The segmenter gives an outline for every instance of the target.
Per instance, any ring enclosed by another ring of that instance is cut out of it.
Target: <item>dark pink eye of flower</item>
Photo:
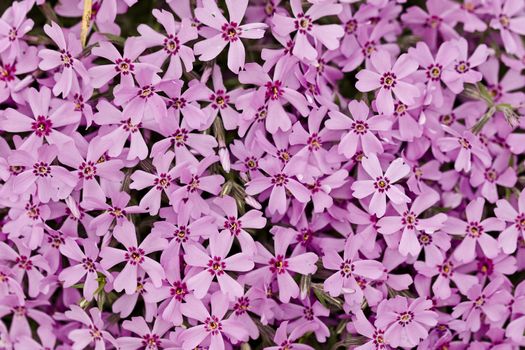
[[[142,337],[143,338],[142,343],[146,350],[155,350],[159,349],[161,345],[161,341],[158,335],[154,334],[147,334]]]
[[[73,101],[75,105],[75,111],[83,111],[84,107],[84,100],[82,96],[80,94],[76,93],[75,95],[74,93]]]
[[[177,301],[181,302],[184,301],[185,296],[188,294],[187,284],[180,281],[176,281],[170,289],[170,293],[172,297],[174,297]]]
[[[188,239],[189,234],[190,236],[190,230],[188,227],[184,226],[178,226],[173,233],[173,235],[177,241],[178,242],[186,242]]]
[[[9,166],[9,172],[13,175],[15,176],[21,173],[25,170],[25,167],[23,166],[11,165],[13,166]]]
[[[439,81],[441,77],[442,69],[443,68],[442,65],[438,64],[433,64],[429,66],[428,66],[426,70],[426,75],[428,80],[435,81]]]
[[[62,62],[63,66],[67,67],[68,68],[72,67],[74,60],[70,52],[63,49],[61,50],[60,51],[60,58]]]
[[[397,78],[395,74],[391,72],[385,72],[380,79],[380,83],[384,89],[388,89],[387,90],[395,87],[396,85],[396,80]]]
[[[253,156],[245,159],[244,162],[245,165],[248,169],[250,171],[256,170],[258,167],[258,160],[254,157]]]
[[[171,142],[177,147],[181,147],[185,145],[185,144],[188,139],[188,130],[182,128],[180,129],[176,129],[174,133],[171,136]]]
[[[50,176],[51,172],[51,168],[50,167],[47,163],[43,162],[38,162],[33,165],[33,173],[35,176],[44,177]]]
[[[53,234],[50,234],[47,240],[50,245],[55,249],[59,249],[61,245],[65,243],[65,241],[62,235],[61,234],[57,235]]]
[[[230,99],[229,95],[226,94],[225,91],[219,89],[216,93],[211,95],[209,99],[210,99],[212,108],[217,109],[225,109]]]
[[[478,259],[478,271],[486,275],[491,275],[494,271],[494,264],[492,260],[488,258],[484,257]]]
[[[96,341],[100,341],[102,339],[102,335],[100,331],[97,327],[93,325],[89,325],[89,332],[92,339]]]
[[[304,318],[309,321],[312,321],[314,318],[314,313],[312,307],[307,307],[303,309]]]
[[[398,315],[398,323],[402,326],[404,327],[411,323],[414,317],[414,314],[411,312],[409,310]]]
[[[116,218],[122,218],[126,215],[126,211],[118,207],[114,207],[110,209],[109,212],[110,215]]]
[[[345,261],[341,263],[340,268],[340,273],[342,277],[347,278],[351,276],[353,271],[354,271],[354,265],[353,265],[351,260],[347,259]]]
[[[143,249],[136,247],[129,247],[125,255],[125,260],[129,262],[132,265],[142,264],[144,262],[144,258],[145,252]]]
[[[372,336],[373,342],[376,346],[376,349],[384,349],[385,347],[384,332],[381,330],[376,330]]]
[[[242,32],[242,30],[236,22],[229,22],[231,23],[226,23],[221,27],[222,33],[222,37],[225,41],[229,42],[233,42],[238,40]]]
[[[32,261],[26,256],[22,255],[21,256],[16,258],[15,263],[20,269],[28,271],[33,269],[33,265]]]
[[[485,179],[491,183],[493,183],[497,180],[498,176],[498,174],[495,169],[491,168],[487,169],[486,169],[484,176],[485,176]]]
[[[190,182],[187,186],[187,188],[188,192],[192,193],[198,190],[199,189],[200,181],[198,176],[196,175],[192,175],[192,178]]]
[[[269,17],[271,17],[275,12],[275,6],[272,0],[268,0],[264,8],[265,14]]]
[[[121,73],[124,75],[128,75],[129,73],[134,71],[134,66],[130,59],[127,58],[121,59],[120,58],[115,61],[115,69],[116,71]]]
[[[499,17],[499,21],[503,28],[508,29],[510,24],[510,20],[508,16],[504,14],[501,14]]]
[[[35,133],[38,137],[47,136],[51,133],[52,129],[52,121],[46,117],[39,115],[41,116],[37,116],[36,121],[32,123],[31,127]]]
[[[308,246],[311,242],[314,234],[313,231],[308,228],[305,228],[301,229],[299,234],[297,235],[296,240],[297,242],[303,246]]]
[[[179,110],[185,107],[186,105],[186,100],[183,98],[174,97],[170,102],[169,101],[168,107],[171,107],[177,110]]]
[[[0,66],[0,81],[9,82],[14,80],[15,79],[16,65],[14,64],[5,64],[4,66]]]
[[[96,176],[97,172],[97,168],[94,162],[90,161],[86,162],[83,162],[79,167],[79,169],[78,174],[79,178],[83,178],[87,180],[92,179]]]
[[[468,140],[464,138],[459,138],[458,141],[461,146],[462,147],[466,149],[471,149],[472,147],[472,146]]]
[[[422,233],[418,235],[418,240],[421,245],[426,246],[430,245],[432,242],[432,236],[429,236],[431,235],[424,233]]]
[[[265,106],[261,106],[263,107],[258,108],[257,112],[255,116],[255,118],[257,122],[261,122],[265,121],[265,120],[267,116],[267,107]],[[268,99],[268,96],[267,97]]]
[[[17,29],[13,27],[9,30],[8,35],[9,41],[15,41],[18,35]]]
[[[483,234],[484,230],[482,226],[479,223],[475,222],[470,222],[468,226],[467,224],[466,232],[470,237],[477,238],[481,236]]]
[[[311,17],[302,13],[299,13],[295,22],[295,29],[302,33],[305,33],[309,31],[313,28],[312,21]]]
[[[517,228],[521,231],[525,231],[525,213],[521,213],[516,217],[515,222],[516,228]]]
[[[428,17],[425,23],[425,26],[435,29],[437,29],[440,25],[442,23],[443,19],[437,16],[433,15],[429,17]]]
[[[485,301],[485,297],[483,294],[481,295],[475,299],[474,304],[475,307],[479,308],[484,305],[486,300]]]
[[[350,20],[346,22],[345,27],[345,32],[348,34],[352,34],[356,32],[358,26],[358,22],[354,19],[350,19]]]
[[[372,54],[372,53],[376,51],[376,45],[375,41],[367,41],[363,46],[362,48],[362,52],[365,57],[370,58]]]
[[[211,317],[206,318],[204,323],[205,327],[205,330],[213,335],[215,335],[219,334],[222,330],[222,326],[219,320],[216,316],[212,315]]]
[[[265,85],[266,89],[266,99],[276,100],[280,98],[283,94],[283,91],[281,87],[282,86],[282,82],[278,80],[274,81],[276,82],[267,82]]]
[[[489,91],[491,95],[494,99],[495,101],[499,100],[502,96],[503,93],[501,92],[503,91],[501,85],[497,84],[496,85],[492,84],[488,86]]]
[[[25,317],[27,315],[27,311],[26,307],[22,306],[17,306],[13,307],[13,312],[15,316],[21,317]]]
[[[390,187],[390,182],[388,178],[381,176],[379,177],[377,177],[375,183],[374,182],[374,187],[380,192],[384,192],[388,190]]]
[[[455,70],[459,73],[461,74],[466,73],[470,70],[470,63],[463,60],[461,61],[459,61],[455,66]]]
[[[234,217],[228,217],[228,219],[224,222],[223,227],[228,230],[229,230],[232,235],[237,235],[241,232],[242,224],[240,220],[238,220]]]
[[[318,150],[321,148],[322,142],[320,137],[317,133],[313,133],[308,139],[307,142],[309,150],[312,151]]]
[[[278,150],[277,153],[278,158],[284,163],[287,163],[289,161],[290,157],[290,155],[288,151],[284,149],[280,149],[282,150]]]
[[[355,134],[362,135],[366,134],[367,133],[369,129],[369,125],[365,122],[361,121],[356,121],[352,123],[351,128]]]
[[[207,265],[208,267],[208,272],[213,275],[220,275],[224,274],[224,269],[226,268],[226,264],[224,263],[220,257],[215,256],[213,259],[210,259]]]
[[[139,90],[138,95],[139,96],[142,98],[147,99],[152,96],[155,92],[155,88],[154,87],[150,85],[146,85]]]
[[[93,273],[94,272],[96,271],[94,262],[91,258],[87,257],[82,260],[82,265],[84,268],[86,270]]]
[[[33,204],[28,203],[25,207],[26,211],[26,215],[32,220],[34,221],[40,219],[40,211],[39,207]]]
[[[161,190],[166,189],[171,185],[172,181],[172,179],[170,175],[169,174],[161,173],[154,181],[154,186],[155,186],[157,190]]]
[[[414,229],[414,227],[418,224],[419,220],[416,216],[414,212],[410,211],[403,213],[402,222],[408,229]]]
[[[180,41],[178,37],[171,34],[164,39],[164,49],[168,54],[175,55],[178,53],[179,49]]]
[[[449,126],[453,124],[453,123],[456,119],[456,117],[454,113],[450,113],[450,114],[441,115],[439,118],[440,123]]]
[[[401,102],[397,102],[395,103],[394,112],[394,116],[399,117],[401,117],[405,115],[407,110],[407,105]]]
[[[250,306],[250,302],[249,298],[245,297],[239,297],[237,300],[236,304],[235,304],[233,309],[234,309],[236,315],[240,315],[245,314],[248,310]]]
[[[141,127],[142,127],[142,123],[140,122],[137,124],[132,124],[131,119],[131,118],[121,122],[124,129],[125,130],[129,132],[134,133],[138,132]]]
[[[277,257],[271,259],[269,262],[270,271],[273,273],[282,274],[286,272],[286,268],[288,267],[288,262],[284,259],[283,255],[277,255]]]
[[[271,180],[272,184],[276,185],[277,186],[282,186],[287,184],[288,183],[288,179],[287,175],[283,173],[279,173],[279,174],[274,175],[272,179]]]
[[[320,191],[321,189],[321,185],[320,180],[317,180],[312,183],[307,185],[307,187],[312,193],[316,193]]]

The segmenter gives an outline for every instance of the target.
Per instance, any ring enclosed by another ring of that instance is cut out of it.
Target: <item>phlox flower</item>
[[[512,0],[494,0],[491,4],[490,9],[490,13],[493,17],[490,23],[490,27],[499,30],[506,51],[511,54],[516,52],[517,47],[517,43],[520,39],[520,35],[525,35],[525,16],[522,15],[523,9],[525,5],[521,2]]]
[[[168,242],[165,239],[156,235],[149,235],[138,245],[134,226],[131,223],[127,222],[123,224],[122,230],[113,231],[113,237],[126,248],[124,250],[115,248],[108,246],[103,247],[100,253],[102,269],[108,270],[117,264],[125,261],[125,266],[118,274],[113,283],[114,290],[118,292],[125,290],[126,294],[134,294],[137,288],[137,282],[138,270],[145,270],[148,275],[152,280],[154,286],[159,287],[162,285],[162,281],[165,277],[165,273],[163,267],[157,262],[146,255],[164,248]]]
[[[241,25],[248,4],[248,0],[232,1],[234,0],[226,0],[229,16],[229,21],[223,16],[215,1],[209,0],[203,0],[203,7],[198,7],[195,11],[195,16],[199,21],[212,28],[214,33],[211,37],[199,42],[194,45],[194,51],[201,61],[208,61],[214,58],[229,44],[228,58],[227,63],[228,67],[232,72],[237,73],[244,67],[245,61],[245,50],[240,38],[257,39],[262,38],[267,25],[263,23],[253,23]]]
[[[449,216],[442,229],[444,231],[450,234],[464,236],[461,242],[454,251],[453,256],[457,261],[464,262],[469,262],[475,259],[476,255],[476,246],[479,245],[487,258],[495,258],[499,252],[499,246],[497,240],[487,233],[493,231],[502,231],[505,227],[504,222],[498,218],[490,217],[482,220],[483,210],[485,203],[485,198],[478,197],[470,202],[466,207],[466,221],[453,217]]]
[[[44,31],[56,44],[59,50],[41,49],[38,54],[42,60],[39,64],[39,68],[45,71],[52,70],[60,66],[62,70],[54,75],[56,83],[52,89],[55,96],[62,94],[63,97],[68,97],[71,92],[78,92],[80,88],[78,77],[81,77],[85,83],[89,83],[89,75],[83,64],[78,58],[82,50],[79,41],[71,31],[67,38],[67,42],[63,31],[57,23],[54,22],[50,25],[44,25]]]
[[[491,166],[487,167],[483,166],[480,162],[475,161],[473,167],[470,178],[470,184],[475,187],[480,189],[481,195],[491,203],[495,203],[498,199],[498,192],[497,190],[498,186],[509,188],[513,188],[517,181],[516,171],[512,168],[508,166],[508,155],[502,154],[497,156]]]
[[[95,348],[102,350],[106,349],[106,342],[116,345],[115,339],[108,331],[104,329],[105,325],[102,319],[101,311],[98,308],[94,307],[89,310],[89,315],[80,307],[76,305],[71,305],[65,313],[66,318],[75,321],[80,322],[83,326],[82,328],[71,330],[67,335],[69,339],[73,341],[72,350],[81,350],[93,343],[95,344]]]
[[[132,319],[124,321],[122,325],[123,328],[132,332],[138,335],[138,337],[125,336],[117,339],[117,343],[120,348],[134,350],[144,348],[158,349],[162,346],[170,347],[170,342],[163,338],[163,337],[171,327],[171,324],[162,320],[161,318],[157,318],[154,323],[152,328],[150,328],[143,317],[132,317]]]
[[[516,250],[518,239],[525,239],[523,236],[525,228],[525,191],[521,191],[518,197],[518,211],[505,199],[499,199],[496,203],[496,207],[494,210],[496,217],[503,221],[512,223],[501,232],[498,238],[499,244],[505,254],[512,254]]]
[[[55,322],[53,318],[44,311],[39,309],[40,307],[49,305],[48,301],[43,299],[25,300],[20,300],[12,294],[2,299],[0,303],[0,317],[3,318],[7,315],[11,315],[11,323],[9,331],[9,337],[12,339],[17,339],[25,336],[32,337],[30,319],[40,327],[51,329]],[[3,323],[0,323],[0,331],[5,328]]]
[[[289,321],[285,321],[280,324],[275,333],[275,336],[273,340],[276,346],[265,347],[264,350],[280,350],[288,348],[290,349],[307,350],[313,350],[313,347],[306,344],[294,342],[307,332],[312,331],[316,329],[316,325],[310,324],[304,324],[292,329],[291,331],[288,331],[289,325]]]
[[[0,56],[0,102],[4,102],[10,97],[17,103],[24,104],[24,94],[28,86],[33,82],[33,77],[27,73],[29,73],[37,69],[39,61],[37,54],[37,49],[34,47],[27,47],[21,54],[11,59]]]
[[[3,53],[8,59],[13,59],[21,54],[24,50],[25,45],[24,36],[34,27],[34,20],[26,18],[33,5],[28,1],[16,1],[5,11],[0,19],[0,53]]]
[[[321,25],[313,23],[322,17],[339,14],[342,10],[341,4],[335,4],[330,1],[322,3],[314,4],[304,13],[300,0],[291,0],[290,3],[294,18],[288,17],[278,13],[274,14],[272,20],[273,26],[272,30],[280,36],[285,36],[295,31],[293,54],[297,57],[302,60],[314,61],[317,57],[318,53],[309,41],[310,36],[316,41],[321,42],[324,46],[330,50],[336,50],[339,46],[339,40],[344,34],[343,28],[339,25],[335,24]]]
[[[374,322],[377,328],[384,329],[384,338],[386,343],[394,348],[398,347],[411,348],[417,345],[420,341],[428,336],[428,329],[437,324],[437,313],[430,310],[432,307],[432,301],[424,298],[419,298],[410,300],[404,297],[397,296],[388,300],[384,300],[379,304],[377,312],[378,319]]]
[[[408,106],[412,105],[417,97],[421,94],[418,87],[411,83],[407,78],[415,72],[418,68],[418,63],[407,54],[402,54],[392,66],[391,57],[389,53],[382,50],[372,54],[371,59],[371,68],[359,71],[356,76],[358,80],[355,87],[362,92],[367,92],[379,89],[376,98],[376,105],[379,113],[389,115],[393,114],[394,110],[394,103],[392,93],[402,102]]]
[[[209,254],[202,249],[197,243],[185,246],[185,250],[184,259],[189,266],[197,267],[202,270],[187,280],[188,289],[193,291],[193,295],[200,299],[205,297],[213,280],[216,279],[220,285],[220,290],[232,300],[236,297],[241,297],[244,293],[243,287],[225,271],[245,272],[253,269],[254,264],[251,256],[245,253],[238,253],[228,257],[233,241],[233,236],[227,237],[216,235],[212,235],[209,239]]]
[[[395,204],[411,203],[411,199],[405,195],[400,186],[394,184],[404,177],[410,172],[410,167],[400,158],[396,159],[392,162],[384,173],[377,157],[374,153],[369,156],[362,159],[361,165],[371,178],[370,180],[360,180],[356,181],[352,184],[353,196],[360,199],[373,195],[370,202],[370,213],[381,217],[385,214],[386,208],[386,201],[387,197]]]
[[[199,324],[183,331],[180,337],[183,349],[193,349],[202,344],[205,344],[209,350],[220,350],[225,348],[224,339],[225,335],[231,341],[235,343],[248,340],[248,333],[240,322],[230,317],[225,318],[227,312],[229,308],[229,304],[228,296],[219,291],[211,295],[210,301],[211,309],[209,312],[202,301],[192,296],[188,296],[187,301],[181,307],[182,313],[192,319],[199,321]]]

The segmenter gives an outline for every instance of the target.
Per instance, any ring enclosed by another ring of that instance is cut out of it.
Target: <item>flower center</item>
[[[387,72],[383,74],[383,75],[380,79],[380,83],[383,87],[385,89],[390,89],[395,87],[396,85],[396,76],[394,73],[390,72]]]
[[[33,165],[33,174],[36,176],[42,177],[46,177],[50,175],[51,171],[51,169],[49,165],[47,163],[43,162],[38,162]]]
[[[215,335],[219,334],[222,330],[222,326],[219,320],[216,316],[212,315],[211,317],[206,318],[204,323],[205,325],[205,330],[209,332],[214,335]]]
[[[266,99],[276,100],[280,98],[283,94],[283,92],[281,88],[282,84],[281,81],[278,80],[274,82],[268,82],[265,84],[266,90]]]
[[[161,190],[166,189],[171,185],[172,181],[172,179],[170,175],[165,173],[161,173],[154,181],[154,186],[155,186],[157,190]]]
[[[125,210],[121,210],[123,209],[117,207],[113,207],[109,212],[111,216],[115,217],[116,218],[123,218],[126,214]]]
[[[481,295],[474,301],[475,307],[480,307],[484,305],[485,303],[485,299],[484,295]]]
[[[463,138],[459,138],[461,139],[458,139],[459,144],[465,149],[471,149],[472,147],[470,143],[467,139]]]
[[[188,294],[188,290],[186,284],[180,281],[176,281],[173,285],[174,286],[170,289],[170,293],[177,301],[181,302],[184,301],[185,296]]]
[[[20,269],[28,271],[33,269],[33,264],[31,260],[27,256],[21,255],[21,256],[16,258],[15,263]]]
[[[72,67],[74,60],[72,56],[69,51],[62,49],[60,52],[60,56],[63,66],[67,67],[68,68]]]
[[[273,184],[280,187],[281,186],[286,185],[288,182],[288,177],[284,173],[275,174],[271,181],[272,183]]]
[[[4,67],[0,66],[0,81],[4,81],[7,82],[12,81],[15,79],[16,65],[14,64],[5,64]]]
[[[171,137],[171,141],[176,147],[180,147],[185,145],[185,143],[188,139],[188,130],[187,130],[183,128],[182,129],[178,129],[173,133]]]
[[[288,263],[284,258],[282,255],[278,255],[277,257],[273,258],[269,261],[270,269],[272,273],[282,274],[286,272],[286,268],[288,267]]]
[[[509,17],[503,14],[502,13],[499,17],[499,21],[503,28],[507,29],[508,28],[510,24],[510,21]]]
[[[518,230],[519,229],[521,231],[525,231],[525,213],[521,213],[516,217],[515,222],[515,224]]]
[[[351,128],[353,131],[355,133],[359,135],[364,135],[369,129],[369,128],[368,124],[362,121],[356,121],[352,123]]]
[[[199,182],[199,177],[196,175],[192,175],[192,178],[190,182],[187,186],[187,188],[188,192],[192,193],[199,189],[200,181]]]
[[[414,212],[410,211],[403,213],[402,223],[409,229],[414,229],[414,228],[418,223],[419,221],[416,216]]]
[[[245,314],[248,310],[250,306],[250,300],[246,297],[239,297],[237,300],[236,304],[234,306],[234,310],[236,315],[238,315]]]
[[[17,30],[17,29],[13,27],[9,30],[8,35],[9,42],[10,41],[15,41],[18,35]]]
[[[485,177],[489,182],[493,183],[497,180],[498,176],[498,174],[495,169],[491,168],[490,168],[485,171]]]
[[[228,101],[229,103],[229,96],[222,90],[216,90],[218,91],[214,94],[210,96],[210,100],[212,103],[212,108],[217,109],[225,109],[227,106]]]
[[[372,53],[376,51],[376,46],[375,41],[367,41],[363,46],[362,51],[363,54],[366,58],[370,58]]]
[[[90,161],[88,162],[83,162],[79,167],[79,169],[78,174],[79,178],[83,178],[88,180],[93,178],[96,175],[97,171],[97,167],[96,167],[94,162]]]
[[[439,81],[441,77],[442,67],[440,64],[433,64],[428,67],[426,72],[427,78],[428,79],[432,81]]]
[[[386,177],[380,176],[381,177],[377,177],[375,183],[374,182],[374,187],[380,192],[384,192],[388,190],[390,187],[390,182]]]
[[[125,259],[132,265],[142,264],[144,262],[144,258],[145,252],[143,249],[136,247],[129,247],[128,250],[125,255]]]
[[[228,230],[229,230],[232,235],[237,235],[241,232],[242,224],[240,220],[238,220],[234,217],[228,217],[228,218],[224,223],[223,227]]]
[[[321,144],[322,144],[320,136],[317,133],[313,133],[308,139],[307,141],[309,150],[312,151],[318,150],[321,148]]]
[[[164,40],[164,49],[168,54],[175,55],[178,53],[180,45],[180,40],[176,36],[169,34]]]
[[[455,120],[456,119],[455,114],[451,113],[451,114],[442,115],[439,117],[440,121],[440,123],[448,126],[452,125],[452,124]]]
[[[208,266],[208,272],[212,275],[220,275],[224,274],[224,269],[226,268],[226,264],[224,263],[220,257],[215,256],[213,259],[210,259],[207,266]]]
[[[412,312],[408,311],[407,311],[400,314],[399,314],[398,318],[398,322],[401,326],[405,327],[406,326],[412,322],[414,316]]]
[[[155,89],[154,87],[150,85],[146,85],[139,90],[138,95],[142,98],[147,99],[153,95],[155,91]]]
[[[86,270],[90,272],[95,272],[95,266],[94,262],[91,258],[87,257],[83,259],[82,260],[82,265],[84,268]]]
[[[302,13],[299,13],[295,22],[295,27],[299,32],[304,33],[303,34],[312,29],[312,21],[311,17]]]
[[[242,32],[242,30],[236,22],[229,22],[231,23],[226,23],[221,27],[222,31],[222,37],[225,41],[229,42],[233,42],[238,40]]]
[[[470,67],[470,63],[469,63],[465,61],[460,61],[455,65],[455,69],[458,73],[463,74],[469,71]]]
[[[494,271],[494,264],[492,260],[488,258],[484,257],[483,257],[478,260],[478,270],[482,272],[483,274],[487,275],[491,275]]]
[[[161,342],[159,336],[155,334],[147,334],[143,336],[142,344],[145,348],[145,350],[157,350],[161,346]]]
[[[425,233],[423,233],[418,236],[418,239],[421,245],[426,246],[430,245],[432,242],[432,237],[429,235]]]
[[[429,17],[428,17],[425,23],[426,26],[435,29],[437,29],[440,25],[443,20],[440,17],[433,15]]]
[[[347,259],[345,261],[341,263],[340,268],[340,274],[345,278],[347,278],[351,276],[353,271],[354,271],[354,265],[353,265],[351,260]]]
[[[121,73],[124,75],[128,75],[129,73],[134,71],[134,66],[131,62],[131,60],[127,58],[121,59],[120,58],[116,60],[115,65],[115,69],[116,71]]]
[[[480,237],[483,234],[484,230],[482,226],[479,223],[475,222],[470,222],[466,229],[467,234],[471,237],[476,238]]]
[[[345,30],[347,34],[353,34],[357,30],[358,24],[356,20],[354,19],[350,19],[345,25]]]
[[[52,129],[52,121],[46,117],[41,115],[37,116],[36,121],[32,122],[31,127],[35,134],[39,137],[47,136],[51,133]]]
[[[174,232],[173,231],[173,235],[178,242],[186,242],[190,233],[190,229],[185,226],[178,226]]]

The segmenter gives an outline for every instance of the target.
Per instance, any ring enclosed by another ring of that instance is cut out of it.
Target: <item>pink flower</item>
[[[360,180],[356,181],[352,184],[353,196],[360,199],[373,195],[370,202],[370,213],[381,217],[385,214],[386,208],[386,199],[387,197],[395,204],[399,205],[411,202],[411,199],[404,194],[399,185],[394,184],[407,175],[410,171],[410,167],[400,158],[396,159],[390,164],[384,174],[376,154],[372,154],[362,160],[362,166],[371,179],[367,180]]]
[[[258,39],[263,37],[267,25],[263,23],[253,23],[240,25],[245,13],[248,4],[248,0],[243,0],[237,1],[227,0],[226,3],[231,20],[227,20],[222,14],[215,1],[211,0],[203,0],[203,7],[195,8],[195,15],[198,20],[213,29],[214,34],[209,38],[195,44],[194,49],[196,53],[201,61],[208,61],[214,58],[230,43],[230,47],[228,53],[228,67],[232,72],[237,73],[244,67],[245,61],[245,50],[240,38]]]
[[[348,130],[348,133],[345,133],[338,145],[338,152],[344,155],[347,159],[351,159],[355,155],[358,150],[362,150],[364,155],[379,154],[383,153],[383,146],[377,137],[373,132],[382,131],[387,131],[391,127],[392,122],[383,116],[373,116],[369,118],[369,109],[365,102],[361,101],[353,100],[347,106],[353,118],[349,118],[343,114],[337,111],[329,111],[330,118],[326,123],[327,128],[333,130]]]
[[[287,330],[289,327],[289,322],[284,320],[277,329],[275,333],[274,342],[276,346],[265,347],[264,350],[280,350],[287,349],[309,350],[313,350],[314,348],[306,344],[294,342],[306,333],[317,329],[317,325],[311,324],[303,324],[299,326],[294,328],[289,332]]]
[[[64,33],[58,24],[52,21],[52,25],[44,25],[44,32],[55,42],[60,51],[45,49],[39,50],[39,55],[42,59],[38,67],[45,71],[51,70],[61,66],[61,72],[55,74],[55,79],[56,83],[53,88],[53,94],[56,96],[62,94],[64,98],[69,96],[72,91],[76,92],[80,91],[78,76],[80,76],[85,83],[89,83],[89,76],[83,64],[78,58],[82,50],[80,44],[79,40],[75,37],[73,33],[69,33],[67,42]]]
[[[430,234],[440,229],[447,218],[446,214],[440,213],[428,218],[418,218],[423,212],[436,204],[439,200],[439,194],[432,190],[427,190],[414,199],[410,210],[405,203],[399,205],[393,204],[393,207],[400,216],[387,216],[380,218],[377,224],[379,226],[378,231],[383,234],[391,234],[402,230],[401,239],[399,243],[399,252],[404,256],[410,255],[417,257],[422,249],[420,241],[431,240]]]
[[[384,338],[386,343],[394,348],[399,347],[411,348],[417,346],[420,341],[428,336],[428,329],[436,325],[438,316],[436,312],[430,310],[432,307],[432,302],[423,298],[419,298],[411,300],[397,295],[395,298],[382,301],[378,307],[377,315],[378,317],[375,323],[376,327],[384,330]]]
[[[365,69],[358,72],[356,76],[358,80],[355,87],[362,92],[367,92],[379,89],[376,99],[376,105],[379,113],[389,115],[393,114],[394,110],[394,103],[392,93],[402,102],[409,106],[415,103],[415,98],[421,95],[419,89],[414,85],[407,78],[416,71],[418,67],[418,63],[406,54],[401,54],[392,67],[391,57],[389,53],[385,51],[379,51],[371,55],[371,64],[374,69]]]
[[[496,207],[494,210],[496,217],[506,222],[512,223],[502,231],[498,238],[499,244],[505,254],[512,254],[516,250],[517,242],[519,238],[525,239],[523,236],[525,229],[525,191],[521,191],[518,198],[518,211],[506,199],[499,199],[496,203]]]
[[[328,50],[336,50],[339,46],[339,40],[344,34],[343,28],[336,24],[320,25],[313,23],[322,17],[339,14],[342,10],[341,4],[334,4],[330,2],[326,2],[312,5],[305,13],[299,0],[291,0],[290,3],[294,18],[291,18],[278,13],[274,14],[272,20],[273,26],[272,30],[279,35],[283,37],[294,31],[296,32],[293,54],[301,60],[312,61],[316,59],[318,54],[316,50],[309,41],[310,37],[322,43]]]
[[[474,162],[473,170],[471,173],[470,181],[471,185],[477,188],[480,188],[481,195],[491,203],[495,203],[498,199],[498,193],[497,191],[498,185],[502,187],[509,188],[514,187],[517,181],[517,176],[515,170],[508,166],[508,155],[502,153],[496,158],[491,166],[487,167],[483,166],[480,162]]]
[[[94,307],[89,310],[89,315],[81,308],[79,306],[72,304],[69,311],[65,311],[65,315],[68,319],[79,322],[85,327],[71,330],[68,334],[68,337],[73,343],[72,349],[77,350],[83,349],[93,343],[95,344],[95,348],[104,350],[106,347],[106,342],[110,342],[111,344],[116,345],[116,341],[110,333],[104,329],[105,326],[102,317],[101,312],[98,308]]]
[[[152,280],[155,287],[160,287],[165,276],[164,269],[158,262],[147,256],[150,253],[161,250],[166,246],[167,240],[156,235],[149,235],[138,245],[134,226],[131,223],[127,222],[123,224],[122,230],[113,231],[114,238],[124,246],[125,250],[115,248],[107,246],[103,247],[100,253],[102,259],[100,263],[103,268],[108,270],[120,262],[125,262],[126,264],[123,269],[119,272],[113,283],[113,288],[118,292],[125,290],[126,294],[133,294],[137,288],[137,282],[138,270],[144,270]]]
[[[152,14],[164,28],[166,34],[161,34],[144,24],[139,25],[137,29],[141,36],[141,44],[147,48],[158,47],[162,47],[158,51],[141,56],[140,61],[148,63],[160,68],[169,57],[169,65],[165,73],[164,78],[177,79],[181,77],[183,72],[182,63],[187,72],[193,71],[193,63],[195,59],[191,48],[185,44],[192,40],[197,39],[198,36],[196,28],[193,27],[190,19],[184,17],[180,23],[174,21],[174,16],[169,11],[153,9]]]
[[[165,346],[169,347],[171,343],[162,338],[171,327],[171,324],[162,320],[161,318],[157,318],[154,323],[152,328],[149,327],[143,317],[132,317],[131,321],[127,320],[123,322],[122,327],[138,335],[138,337],[132,337],[128,336],[117,338],[118,348],[133,350],[144,348],[148,348],[157,349]]]
[[[193,349],[202,344],[206,344],[210,350],[219,350],[225,348],[224,339],[225,335],[234,343],[248,340],[248,333],[239,321],[231,318],[224,318],[229,308],[228,296],[219,291],[211,295],[210,301],[211,309],[209,312],[202,301],[190,295],[187,298],[187,302],[181,306],[182,313],[192,319],[199,321],[199,324],[183,331],[181,335],[182,345],[183,349]]]
[[[25,45],[23,38],[34,26],[34,20],[25,18],[32,7],[32,4],[28,1],[18,1],[16,2],[12,2],[12,5],[5,11],[0,19],[0,53],[3,53],[9,59],[13,59],[21,54]]]
[[[311,252],[300,254],[287,258],[286,253],[287,249],[295,235],[291,231],[284,229],[278,229],[277,226],[274,235],[274,248],[275,254],[270,253],[265,247],[256,241],[257,251],[254,260],[256,263],[265,265],[246,274],[247,282],[252,284],[264,282],[266,285],[276,279],[279,287],[279,300],[284,303],[288,303],[291,298],[297,298],[299,295],[299,288],[289,272],[295,272],[306,275],[314,273],[317,269],[315,264],[318,259],[317,255]]]
[[[505,50],[509,53],[515,53],[517,48],[517,41],[521,40],[519,35],[525,35],[525,16],[520,16],[525,5],[525,4],[519,1],[509,0],[494,0],[491,4],[490,8],[493,18],[490,22],[491,27],[500,31],[501,38],[505,47]]]
[[[449,216],[442,230],[450,234],[459,235],[464,237],[453,253],[454,258],[458,261],[463,262],[469,262],[474,260],[476,256],[476,246],[478,243],[487,258],[492,258],[496,257],[500,249],[496,239],[489,235],[488,232],[493,231],[501,231],[506,227],[502,220],[492,217],[482,220],[483,209],[485,202],[484,198],[479,197],[469,203],[465,209],[467,222],[461,220],[457,218]]]
[[[214,278],[218,281],[221,291],[232,300],[236,297],[241,297],[244,293],[243,287],[225,271],[236,271],[241,272],[250,271],[254,265],[251,256],[244,253],[238,253],[231,256],[227,257],[233,242],[233,236],[227,237],[219,237],[219,235],[212,235],[209,240],[209,254],[203,250],[201,246],[196,243],[185,247],[184,259],[189,266],[197,267],[200,271],[189,279],[187,283],[189,290],[193,290],[193,294],[200,299],[205,297]]]
[[[73,140],[65,133],[56,129],[77,124],[80,120],[80,113],[75,110],[75,106],[70,102],[64,102],[55,104],[51,97],[51,93],[50,89],[46,87],[42,87],[39,92],[33,88],[26,90],[26,99],[29,104],[32,114],[32,118],[16,110],[10,108],[5,111],[3,119],[0,119],[0,129],[10,132],[31,132],[31,136],[27,137],[20,147],[23,150],[32,150],[42,145],[44,140],[51,144],[59,145]]]

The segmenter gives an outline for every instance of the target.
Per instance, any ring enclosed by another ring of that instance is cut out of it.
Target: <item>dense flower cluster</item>
[[[525,121],[519,117],[525,112],[525,2],[521,0],[289,0],[58,0],[19,0],[3,5],[0,29],[0,349],[148,349],[354,349],[358,350],[419,349],[518,349],[525,344],[525,189]]]

